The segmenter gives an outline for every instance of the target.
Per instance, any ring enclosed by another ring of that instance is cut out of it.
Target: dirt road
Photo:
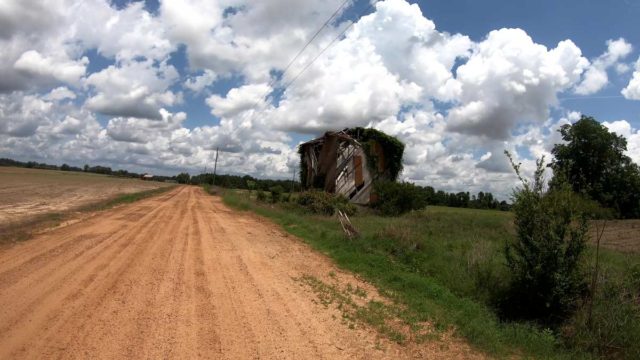
[[[296,239],[284,234],[275,226],[252,215],[232,211],[196,187],[180,187],[162,195],[98,214],[83,221],[47,232],[29,241],[0,250],[0,359],[25,358],[106,358],[155,359],[168,358],[255,359],[354,358],[467,357],[474,356],[466,345],[445,346],[440,342],[415,346],[399,345],[381,338],[374,330],[365,328],[348,329],[334,310],[325,308],[314,301],[314,294],[294,279],[306,273],[324,279],[330,271],[341,281],[371,289],[368,285],[337,269],[327,259]]]

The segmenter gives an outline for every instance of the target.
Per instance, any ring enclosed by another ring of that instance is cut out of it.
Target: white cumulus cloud
[[[607,41],[607,51],[596,59],[593,62],[586,72],[584,78],[581,83],[576,86],[575,93],[581,95],[588,95],[596,93],[607,85],[609,81],[607,70],[611,67],[615,67],[619,73],[625,73],[625,64],[618,62],[630,54],[632,50],[632,46],[625,39],[621,38],[620,39]]]

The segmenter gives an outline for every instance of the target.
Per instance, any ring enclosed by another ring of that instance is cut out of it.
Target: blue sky
[[[367,0],[354,0],[347,5],[280,78],[286,65],[344,0],[305,2],[294,0],[251,1],[247,0],[111,2],[105,0],[11,1],[0,13],[0,110],[0,156],[78,165],[88,163],[167,174],[183,171],[197,172],[212,161],[212,148],[225,148],[219,168],[225,172],[284,179],[297,165],[296,145],[327,130],[369,125],[396,136],[406,143],[404,180],[453,191],[468,190],[504,193],[516,182],[502,151],[512,150],[527,172],[532,170],[536,156],[549,156],[560,126],[578,120],[581,114],[594,116],[606,126],[629,139],[628,156],[640,162],[640,42],[637,21],[640,16],[640,1],[443,1],[383,0],[373,5]],[[347,32],[313,63],[309,62],[348,26]],[[281,87],[307,66],[307,70],[289,88]],[[271,102],[260,101],[263,95],[271,93]]]
[[[570,39],[578,45],[586,57],[591,58],[596,57],[602,53],[607,40],[622,37],[633,44],[640,44],[640,27],[637,22],[640,17],[640,1],[634,0],[607,1],[595,0],[576,0],[570,1],[536,0],[511,1],[497,0],[480,1],[474,0],[433,0],[431,1],[409,1],[418,5],[426,16],[434,21],[438,29],[443,31],[466,34],[473,40],[480,41],[492,30],[503,28],[522,28],[538,43],[551,47],[555,46],[559,41]],[[635,125],[640,125],[640,102],[625,100],[619,91],[626,86],[628,79],[615,77],[598,95],[588,96],[575,96],[569,93],[561,97],[563,106],[605,120],[627,119]],[[218,122],[204,102],[204,94],[187,95],[185,103],[175,108],[190,115],[185,126],[194,127]],[[369,9],[368,14],[372,11],[368,0],[356,0],[339,19],[355,21],[363,9]],[[233,77],[219,80],[211,89],[212,93],[226,94],[228,90],[242,84],[242,79]],[[182,74],[189,74],[188,60],[183,47],[171,55],[171,61]],[[159,3],[154,0],[146,0],[145,7],[151,11],[158,11]],[[124,7],[129,1],[118,0],[113,2],[119,7]],[[101,59],[90,55],[91,63],[95,61],[105,67]],[[630,58],[637,57],[638,52],[635,48]],[[324,19],[317,19],[319,27]],[[305,138],[304,134],[295,138]]]
[[[592,58],[602,54],[606,40],[622,37],[632,44],[640,44],[640,26],[637,21],[640,17],[640,0],[603,1],[599,0],[574,0],[564,1],[542,0],[506,1],[494,0],[483,1],[465,0],[436,0],[434,1],[417,1],[423,12],[432,19],[441,30],[468,34],[473,40],[479,40],[492,30],[504,27],[511,28],[516,27],[524,29],[536,42],[549,46],[555,46],[559,41],[570,39],[578,45],[586,57]],[[567,98],[562,105],[585,113],[603,120],[628,119],[636,125],[640,124],[640,102],[625,100],[620,93],[620,89],[624,88],[629,80],[625,77],[611,79],[611,83],[598,94],[593,96],[577,97],[570,94],[561,97]],[[629,58],[634,59],[638,57],[637,47]]]

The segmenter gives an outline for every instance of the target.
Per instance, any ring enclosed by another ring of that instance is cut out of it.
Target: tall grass
[[[432,207],[397,218],[385,218],[370,214],[358,215],[351,220],[362,234],[358,239],[346,240],[336,218],[307,214],[290,207],[264,206],[234,192],[228,192],[223,196],[226,203],[239,209],[250,210],[272,219],[289,232],[300,237],[317,249],[333,258],[339,266],[359,274],[395,300],[407,306],[415,318],[415,322],[429,321],[438,329],[445,331],[451,328],[475,347],[492,355],[502,357],[519,356],[541,358],[587,358],[586,354],[563,347],[554,332],[525,323],[501,323],[488,302],[509,276],[505,269],[502,251],[506,241],[512,235],[511,214],[497,211]]]

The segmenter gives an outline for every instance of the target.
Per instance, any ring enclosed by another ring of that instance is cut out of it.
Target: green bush
[[[274,186],[269,189],[271,194],[271,202],[274,203],[281,201],[281,197],[284,191],[284,190],[281,185],[277,185],[275,186]]]
[[[544,191],[544,158],[537,161],[537,167],[532,183],[520,177],[519,165],[512,164],[523,185],[513,193],[513,210],[515,219],[516,239],[507,243],[506,250],[506,258],[512,277],[506,292],[497,300],[503,316],[512,319],[532,320],[546,326],[554,327],[562,323],[576,308],[580,299],[586,294],[586,278],[582,268],[582,258],[586,245],[588,227],[586,218],[580,208],[582,204],[568,186],[559,186],[550,191]]]
[[[376,181],[374,184],[374,189],[377,199],[373,205],[373,207],[379,210],[382,215],[387,216],[397,216],[413,210],[418,210],[426,207],[427,203],[425,196],[418,186],[405,182],[400,183],[392,181]]]
[[[259,201],[266,202],[267,198],[265,191],[259,190],[257,192],[257,200]]]
[[[300,206],[312,213],[324,215],[333,215],[338,210],[342,211],[349,216],[353,215],[357,212],[357,208],[352,204],[343,196],[336,196],[326,192],[313,190],[301,193],[298,197],[297,202]]]

